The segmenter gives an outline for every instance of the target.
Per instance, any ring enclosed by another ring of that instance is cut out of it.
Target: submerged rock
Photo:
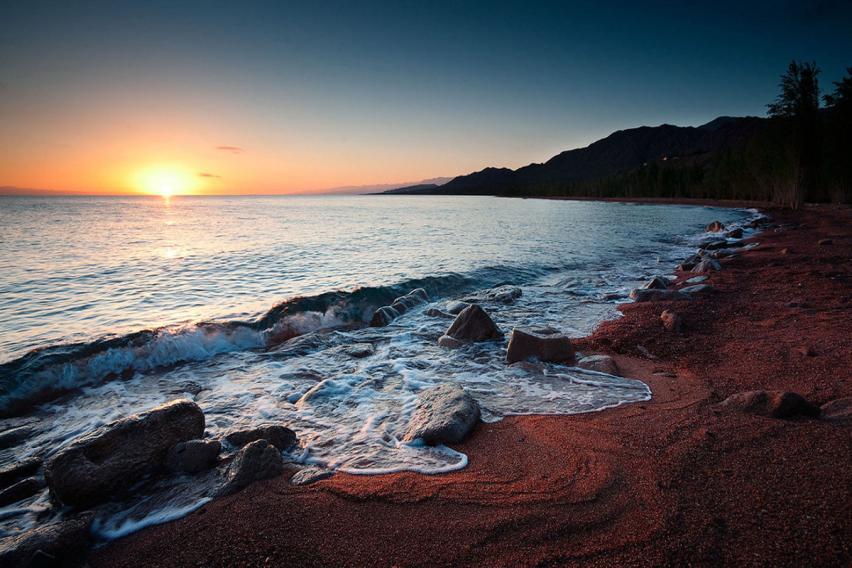
[[[457,315],[466,308],[470,306],[470,303],[462,301],[452,301],[447,304],[446,308],[446,312],[453,315]]]
[[[506,361],[510,364],[536,356],[540,361],[555,362],[573,361],[574,357],[574,349],[570,339],[566,336],[552,333],[542,334],[515,328],[511,332],[506,355]]]
[[[580,358],[576,365],[577,367],[589,370],[605,373],[611,375],[620,376],[620,371],[614,359],[607,355],[593,355]]]
[[[660,317],[661,323],[666,330],[676,333],[680,333],[682,329],[682,317],[677,313],[670,310],[664,310]]]
[[[438,340],[438,345],[442,347],[450,349],[454,349],[460,347],[465,343],[455,338],[448,335],[442,335]]]
[[[755,390],[738,393],[730,396],[718,405],[718,409],[739,411],[752,414],[774,418],[783,419],[799,416],[817,417],[821,412],[820,408],[812,404],[799,394],[791,392]]]
[[[290,480],[291,485],[308,485],[333,476],[334,472],[332,470],[315,467],[306,467],[295,473]]]
[[[461,442],[480,420],[480,408],[476,400],[459,386],[452,383],[446,383],[423,391],[418,396],[417,406],[403,438],[406,442],[421,439],[427,444],[431,445]]]
[[[472,304],[460,312],[456,318],[444,334],[462,342],[474,342],[494,340],[502,338],[502,333],[485,310],[476,304]]]
[[[451,313],[445,312],[435,307],[427,309],[424,314],[430,317],[436,317],[448,319],[454,319],[455,316]]]
[[[45,475],[50,491],[60,502],[74,506],[85,506],[105,501],[147,475],[161,468],[170,449],[180,442],[201,437],[204,431],[205,421],[202,411],[195,403],[188,401],[173,401],[143,413],[114,422],[103,429],[78,439],[47,462],[45,469]]]
[[[716,220],[707,225],[708,226],[704,229],[708,232],[718,232],[722,231],[726,228],[720,221]]]
[[[357,343],[344,347],[343,351],[348,355],[354,358],[364,358],[374,354],[374,348],[372,344],[368,343]]]
[[[429,296],[423,288],[418,288],[403,296],[396,298],[390,306],[385,306],[377,309],[372,318],[370,324],[373,327],[382,327],[387,325],[396,318],[410,310],[412,308],[427,301]]]
[[[166,456],[166,467],[174,473],[197,473],[213,467],[217,462],[221,446],[220,442],[213,440],[191,440],[174,445]]]
[[[491,289],[478,292],[466,298],[465,302],[469,303],[480,302],[497,302],[507,304],[512,304],[518,298],[522,296],[522,292],[521,288],[509,285],[503,285]]]
[[[238,491],[254,482],[282,474],[284,469],[284,463],[280,450],[263,438],[252,442],[241,449],[234,458],[227,471],[227,481],[220,494],[230,494]]]
[[[77,566],[82,564],[91,544],[90,528],[92,519],[92,514],[86,514],[55,523],[38,527],[7,539],[0,550],[0,566],[11,568],[19,568],[39,566]]]
[[[228,434],[223,438],[228,444],[237,447],[241,447],[258,440],[265,440],[283,452],[295,444],[297,439],[296,434],[290,429],[281,425],[263,425],[252,429],[235,431]]]
[[[677,301],[688,300],[689,296],[677,290],[640,289],[634,289],[630,294],[630,298],[637,302],[666,301]]]
[[[642,289],[667,289],[669,285],[669,281],[665,279],[658,276],[653,276],[647,283],[643,285]]]

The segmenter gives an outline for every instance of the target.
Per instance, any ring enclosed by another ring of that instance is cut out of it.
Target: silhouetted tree
[[[795,158],[798,163],[793,169],[796,177],[779,186],[784,188],[777,192],[776,198],[783,205],[797,209],[805,199],[820,200],[820,193],[816,183],[818,148],[818,117],[820,101],[818,78],[820,71],[815,62],[803,62],[791,61],[786,73],[782,75],[780,85],[781,91],[775,101],[767,105],[769,116],[790,122],[792,130],[791,142]]]
[[[852,67],[848,67],[846,76],[839,81],[832,83],[836,86],[834,92],[824,96],[824,100],[827,107],[831,109],[849,111],[852,107]]]
[[[852,67],[848,67],[846,76],[839,81],[833,83],[835,87],[834,91],[824,97],[826,105],[825,120],[822,121],[824,126],[824,179],[831,200],[837,202],[849,202],[852,198]]]

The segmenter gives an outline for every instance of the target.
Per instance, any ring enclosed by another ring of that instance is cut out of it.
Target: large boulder
[[[211,468],[217,463],[221,445],[219,441],[213,440],[190,440],[176,444],[171,448],[166,457],[166,467],[173,472],[194,474]]]
[[[284,462],[280,450],[262,438],[248,444],[239,451],[228,468],[226,483],[220,494],[230,494],[238,491],[256,481],[273,477],[281,474],[284,470]]]
[[[229,444],[236,447],[242,447],[252,442],[259,440],[265,440],[280,450],[283,451],[288,449],[296,443],[297,438],[295,433],[289,428],[279,425],[263,425],[255,428],[230,432],[223,439]]]
[[[373,327],[381,327],[387,325],[396,318],[410,310],[412,308],[427,301],[429,296],[424,289],[418,288],[403,296],[397,298],[388,306],[381,307],[377,309],[372,318],[370,324]]]
[[[785,419],[800,416],[816,417],[820,415],[820,408],[812,404],[799,394],[791,392],[755,390],[738,393],[730,396],[719,404],[718,408],[722,410],[730,410],[774,418]]]
[[[576,367],[617,376],[621,375],[617,364],[613,358],[607,355],[592,355],[590,356],[582,357],[577,362]]]
[[[566,336],[559,333],[553,334],[545,334],[514,328],[510,336],[506,356],[506,360],[509,364],[535,357],[541,361],[554,362],[574,361],[574,349],[570,339]]]
[[[474,342],[494,340],[502,338],[502,333],[488,314],[478,305],[472,304],[460,312],[448,329],[444,334],[462,342]]]
[[[713,271],[720,271],[721,267],[720,263],[716,260],[708,257],[705,257],[692,268],[691,271],[693,273],[701,274]]]
[[[647,283],[643,285],[642,289],[667,289],[669,285],[668,280],[658,276],[653,276]]]
[[[171,402],[140,414],[117,421],[98,431],[78,439],[47,462],[45,469],[45,475],[51,494],[62,503],[74,506],[85,506],[106,501],[145,476],[154,472],[164,465],[167,453],[172,447],[181,442],[202,437],[206,421],[202,412],[196,403],[184,400]]]
[[[422,391],[418,397],[417,406],[403,438],[406,442],[421,439],[427,444],[431,445],[461,442],[480,420],[480,408],[477,401],[456,384],[447,383]]]
[[[677,290],[664,290],[639,288],[641,289],[634,289],[630,294],[630,298],[636,302],[669,301],[677,301],[688,300],[689,296]]]
[[[0,566],[7,568],[28,568],[36,566],[82,566],[91,544],[90,528],[92,520],[92,514],[84,514],[79,516],[54,523],[40,526],[8,538],[0,548]]]

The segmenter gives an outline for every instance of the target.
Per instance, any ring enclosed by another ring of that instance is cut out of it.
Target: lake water
[[[692,251],[706,224],[716,218],[729,225],[748,220],[752,212],[697,207],[465,197],[403,196],[333,197],[0,198],[0,416],[0,430],[24,426],[32,432],[20,445],[0,450],[0,467],[30,456],[47,457],[79,436],[111,421],[178,397],[194,399],[206,413],[208,435],[214,438],[231,429],[264,423],[288,423],[300,438],[288,459],[366,475],[403,470],[438,473],[464,467],[467,457],[453,449],[400,442],[420,390],[449,380],[463,385],[481,404],[485,421],[512,414],[588,412],[650,397],[643,383],[549,363],[541,373],[505,366],[505,340],[471,345],[450,352],[435,345],[450,320],[425,316],[424,311],[504,284],[520,287],[523,295],[512,303],[480,301],[506,334],[515,326],[552,326],[574,337],[588,334],[601,320],[614,317],[629,291],[654,274],[667,274]],[[101,536],[112,537],[182,514],[207,499],[215,482],[209,474],[206,482],[174,480],[146,489],[143,497],[104,507],[95,523]],[[0,510],[0,538],[57,515],[44,493]],[[365,326],[375,309],[416,288],[425,288],[430,300],[383,328]],[[371,355],[354,358],[350,346],[369,343]]]

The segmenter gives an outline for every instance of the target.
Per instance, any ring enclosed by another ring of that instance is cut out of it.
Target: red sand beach
[[[607,566],[687,565],[848,566],[852,561],[852,420],[777,419],[718,409],[715,404],[735,392],[757,389],[796,391],[817,404],[852,395],[852,209],[810,206],[799,212],[771,211],[773,220],[782,230],[769,229],[758,237],[760,247],[722,261],[723,270],[709,277],[719,293],[689,302],[625,304],[623,318],[603,324],[593,335],[578,342],[580,351],[614,354],[624,375],[642,379],[653,388],[652,401],[584,415],[515,417],[479,426],[468,440],[456,447],[470,457],[468,468],[448,475],[426,476],[410,473],[364,477],[340,474],[307,487],[290,486],[287,475],[255,484],[237,494],[213,502],[183,519],[142,531],[91,554],[92,566],[297,566],[574,565]],[[663,329],[658,316],[667,307],[680,312],[684,326],[681,335]]]

